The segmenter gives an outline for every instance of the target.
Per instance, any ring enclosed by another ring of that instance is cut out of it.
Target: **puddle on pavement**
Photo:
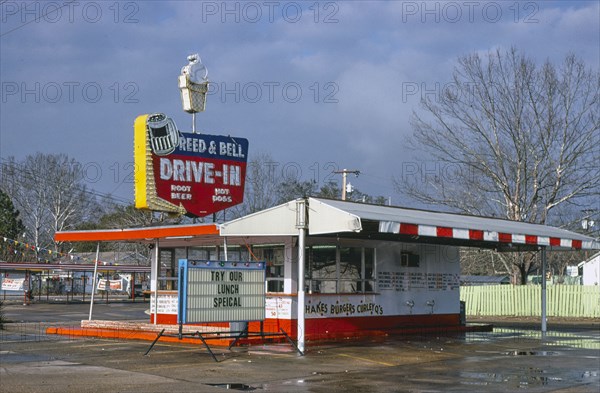
[[[218,387],[229,390],[248,391],[252,391],[258,389],[254,387],[249,385],[238,383],[222,383],[220,384],[206,384],[210,386]]]
[[[558,352],[548,351],[510,351],[502,353],[505,355],[514,356],[556,356],[560,354]]]
[[[544,375],[548,372],[545,370],[534,368],[528,369],[526,375],[507,374],[499,373],[464,372],[460,373],[463,380],[461,383],[467,385],[488,385],[492,383],[517,383],[519,387],[523,387],[539,385],[544,386],[553,383],[563,382],[563,378]]]
[[[600,336],[597,331],[583,332],[574,333],[549,331],[544,334],[538,330],[499,328],[494,328],[493,332],[479,332],[467,333],[464,337],[467,344],[487,343],[496,340],[500,340],[504,341],[508,340],[519,341],[531,340],[540,341],[543,346],[559,346],[564,348],[564,350],[575,349],[592,349],[596,350],[600,349]]]
[[[581,374],[581,378],[593,378],[598,377],[600,376],[600,372],[596,370],[594,371],[585,371]]]

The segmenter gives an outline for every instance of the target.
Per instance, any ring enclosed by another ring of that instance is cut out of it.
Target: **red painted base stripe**
[[[156,323],[159,324],[175,325],[178,324],[177,319],[177,315],[169,314],[158,314]],[[220,327],[229,328],[229,322],[215,322],[213,323],[200,323],[191,324],[189,325],[205,326]],[[154,314],[150,314],[150,323],[154,323]]]
[[[409,329],[416,331],[433,328],[450,328],[460,326],[460,318],[458,314],[428,314],[424,315],[389,316],[377,317],[352,317],[340,318],[306,319],[305,324],[305,337],[312,340],[333,339],[374,335]],[[282,329],[293,338],[297,338],[297,320],[290,320],[266,319],[263,324],[264,332],[278,332]],[[249,322],[250,331],[256,331],[260,329],[260,322]]]

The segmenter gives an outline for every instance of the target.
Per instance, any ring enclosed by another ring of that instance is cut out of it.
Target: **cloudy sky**
[[[600,64],[600,1],[313,1],[226,1],[70,1],[54,2],[0,1],[0,76],[2,92],[0,112],[0,154],[3,162],[9,155],[21,159],[36,152],[68,154],[83,163],[91,188],[132,202],[133,120],[140,114],[162,112],[173,118],[181,131],[191,131],[191,116],[182,111],[176,79],[189,54],[198,52],[207,68],[212,85],[205,112],[198,115],[197,126],[204,133],[232,135],[250,139],[250,153],[265,152],[275,158],[277,170],[304,180],[313,179],[322,184],[329,179],[340,180],[330,171],[344,168],[360,170],[362,175],[350,181],[363,192],[391,197],[394,204],[411,205],[394,191],[391,178],[400,175],[404,164],[415,161],[414,153],[403,147],[412,130],[408,119],[423,95],[435,96],[449,80],[458,55],[516,47],[539,62],[548,59],[559,62],[571,51],[597,71]]]

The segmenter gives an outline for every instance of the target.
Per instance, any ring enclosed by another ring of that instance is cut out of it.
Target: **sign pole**
[[[90,303],[90,307],[88,320],[90,320],[91,322],[92,316],[95,290],[96,286],[96,281],[98,265],[98,264],[100,244],[98,241],[97,246],[95,262],[93,280],[91,298]],[[85,285],[84,287],[84,293],[85,291]]]

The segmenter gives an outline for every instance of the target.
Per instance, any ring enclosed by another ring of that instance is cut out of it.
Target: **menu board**
[[[413,272],[378,272],[378,286],[379,290],[385,290],[406,291],[420,289],[426,289],[430,291],[438,291],[455,290],[459,288],[460,283],[458,274],[450,273],[435,273]]]

